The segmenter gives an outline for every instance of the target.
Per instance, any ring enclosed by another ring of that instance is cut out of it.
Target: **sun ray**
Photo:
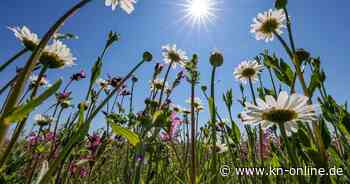
[[[207,29],[208,28],[208,24],[213,24],[215,19],[217,18],[215,13],[218,11],[217,6],[218,3],[217,0],[185,0],[183,1],[185,2],[177,4],[181,7],[184,14],[183,19],[185,20],[186,24],[190,24],[192,27],[196,27],[196,26],[200,29],[203,27]]]

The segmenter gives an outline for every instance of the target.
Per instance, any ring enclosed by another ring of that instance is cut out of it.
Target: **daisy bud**
[[[86,101],[82,101],[84,102],[79,103],[78,107],[79,109],[83,109],[84,111],[87,110],[89,103]]]
[[[310,53],[306,51],[303,49],[298,49],[295,53],[296,60],[297,64],[301,64],[301,62],[306,60],[310,57]]]
[[[222,54],[223,53],[217,52],[219,51],[215,51],[211,54],[210,59],[210,64],[215,67],[218,67],[222,65],[224,60],[224,58]]]
[[[135,76],[132,77],[132,82],[136,83],[138,80],[139,79]]]
[[[202,85],[201,88],[201,90],[205,92],[206,90],[207,92],[207,86],[206,85]]]
[[[143,60],[148,62],[152,61],[153,57],[151,53],[149,52],[144,52],[143,55]]]
[[[288,2],[287,0],[276,0],[275,4],[275,8],[277,9],[281,9],[285,8]]]
[[[51,117],[41,114],[37,114],[34,118],[36,122],[39,126],[45,126],[51,123],[54,119]]]

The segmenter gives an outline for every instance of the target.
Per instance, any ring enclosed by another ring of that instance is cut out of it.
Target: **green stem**
[[[260,158],[263,165],[263,149],[262,151],[263,147],[263,131],[261,126],[259,123],[259,136],[260,152]],[[257,105],[256,100],[256,98],[252,82],[251,78],[249,78],[249,84],[253,99],[254,105]]]
[[[211,80],[211,98],[212,102],[209,102],[212,106],[210,114],[211,116],[212,135],[213,142],[212,147],[213,156],[212,161],[213,162],[212,169],[212,174],[215,174],[214,182],[215,181],[217,180],[217,161],[216,144],[217,140],[216,133],[216,117],[215,98],[215,75],[216,69],[215,65],[212,69]]]
[[[10,153],[13,147],[17,141],[21,133],[24,128],[28,118],[24,118],[23,120],[19,122],[19,124],[16,128],[14,133],[10,141],[10,142],[5,151],[2,155],[0,161],[0,168],[2,167]],[[45,74],[47,70],[47,68],[48,67],[44,66],[43,67],[41,70],[35,85],[31,92],[30,99],[31,100],[36,96],[39,86],[39,84],[42,78]]]
[[[40,57],[42,52],[49,41],[53,35],[57,32],[67,19],[88,3],[93,0],[82,0],[76,5],[71,9],[55,23],[45,35],[30,57],[25,66],[19,75],[16,83],[13,88],[14,89],[9,98],[4,108],[4,110],[0,117],[0,147],[2,146],[7,130],[9,128],[10,122],[5,121],[5,116],[10,112],[12,112],[17,104],[18,99],[21,95],[26,82]]]
[[[2,72],[7,66],[11,64],[17,59],[21,56],[25,54],[25,53],[29,51],[29,49],[25,48],[21,50],[12,57],[7,61],[3,64],[1,65],[0,66],[0,72]]]
[[[284,143],[285,146],[286,144],[287,152],[288,154],[291,159],[292,164],[291,166],[292,168],[296,168],[300,167],[297,157],[294,151],[289,142],[288,137],[286,133],[285,127],[283,122],[278,124],[282,137],[282,139]],[[299,183],[305,183],[303,176],[299,175],[298,174]]]
[[[287,22],[287,26],[289,38],[291,46],[293,52],[294,54],[296,50],[295,47],[293,36],[291,27],[291,23],[288,13],[286,6],[285,8],[284,6],[283,10],[284,10]]]
[[[159,107],[161,107],[161,104],[165,88],[166,81],[170,72],[170,70],[174,62],[175,61],[171,61],[166,72],[163,82],[162,88],[160,94],[159,100],[158,103]]]
[[[192,169],[191,176],[191,182],[192,184],[196,184],[196,159],[196,128],[195,109],[194,105],[195,101],[195,81],[196,80],[192,79],[191,86],[191,165]]]

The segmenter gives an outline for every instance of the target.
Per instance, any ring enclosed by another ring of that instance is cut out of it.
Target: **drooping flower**
[[[110,6],[111,6],[113,11],[115,10],[118,5],[119,3],[120,5],[120,6],[126,13],[131,14],[134,10],[134,4],[136,4],[136,0],[105,0],[105,6],[109,7]]]
[[[152,81],[150,81],[150,86],[151,90],[161,90],[163,86],[163,82],[164,84],[163,80],[158,78],[159,79],[155,79]],[[165,89],[169,88],[168,87],[167,81],[165,84]]]
[[[15,36],[21,41],[26,48],[30,50],[34,50],[38,44],[39,44],[40,40],[37,34],[31,32],[26,26],[22,26],[22,28],[18,27],[8,27],[13,33],[14,31]]]
[[[255,34],[256,39],[259,40],[264,40],[267,42],[272,41],[274,38],[274,34],[283,34],[282,29],[286,27],[286,18],[285,14],[283,10],[274,10],[270,9],[269,11],[263,13],[259,13],[256,18],[253,19],[253,24],[251,24],[251,28],[250,32]]]
[[[187,55],[186,57],[186,52],[180,49],[177,49],[176,45],[169,45],[171,44],[163,46],[162,47],[163,52],[162,53],[165,63],[169,64],[172,63],[172,67],[175,68],[176,68],[177,63],[178,64],[183,67],[188,59]]]
[[[116,76],[118,77],[109,77],[109,80],[108,81],[111,86],[115,88],[119,88],[117,87],[121,88],[124,88],[124,86],[120,86],[123,79],[124,78],[120,77]]]
[[[49,83],[46,76],[42,76],[39,82],[38,80],[38,76],[33,74],[34,75],[31,75],[29,79],[30,81],[30,86],[33,87],[37,85],[37,81],[38,82],[38,86],[49,86]]]
[[[106,90],[105,91],[110,89],[110,83],[106,80],[102,79],[98,79],[97,82],[97,83],[101,88],[102,90]]]
[[[215,151],[220,154],[225,152],[228,151],[228,146],[225,144],[218,143],[217,142]]]
[[[177,136],[178,130],[177,132],[177,127],[182,123],[181,119],[176,116],[176,112],[173,112],[171,115],[171,125],[169,129],[165,132],[162,132],[160,135],[161,140],[165,141],[169,141],[175,139]]]
[[[289,97],[287,92],[283,91],[278,96],[277,100],[272,96],[269,95],[265,96],[265,101],[261,99],[257,98],[257,106],[250,103],[246,103],[246,107],[244,111],[241,116],[243,123],[248,124],[261,124],[262,128],[265,129],[270,127],[275,124],[284,124],[287,135],[291,135],[291,133],[297,131],[298,126],[298,122],[302,122],[309,123],[317,119],[316,109],[314,105],[308,105],[308,97],[301,95],[293,94]]]
[[[247,60],[242,62],[238,65],[239,66],[235,68],[234,75],[236,79],[243,83],[248,83],[246,82],[250,80],[253,82],[258,80],[258,76],[262,70],[263,69],[263,65],[259,64],[256,60]]]
[[[70,96],[72,92],[63,91],[65,92],[61,92],[57,94],[56,95],[57,102],[61,105],[62,108],[68,108],[71,104],[71,98]]]
[[[54,118],[51,117],[43,114],[36,114],[34,118],[34,119],[39,126],[44,126],[48,125],[54,121]]]
[[[77,59],[72,55],[70,48],[69,48],[64,44],[60,41],[56,40],[54,40],[52,44],[47,46],[46,47],[40,59],[41,63],[45,64],[46,65],[50,68],[62,68],[71,66],[75,64],[75,62],[73,62]]]
[[[81,72],[76,73],[71,76],[71,80],[78,81],[82,80],[82,79],[86,78],[86,74],[84,70],[79,71]]]
[[[196,112],[200,112],[200,111],[204,110],[204,107],[200,98],[196,97],[194,99],[194,105],[193,103]],[[186,103],[190,104],[191,106],[191,99],[190,97],[187,101],[186,99]]]

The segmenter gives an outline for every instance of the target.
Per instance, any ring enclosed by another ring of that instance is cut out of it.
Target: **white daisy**
[[[41,58],[40,59],[42,63],[47,64],[49,68],[61,68],[74,65],[75,63],[76,58],[72,55],[70,48],[69,48],[59,40],[54,40],[53,43],[45,48]]]
[[[41,76],[41,79],[38,84],[40,85],[38,86],[49,86],[49,83],[46,77],[47,76],[43,76],[42,78]],[[35,86],[37,82],[38,78],[38,76],[33,74],[34,75],[31,75],[29,79],[30,81],[30,85]]]
[[[155,90],[161,90],[163,86],[164,80],[157,78],[159,79],[155,79],[152,81],[150,81],[150,87],[152,91]],[[166,82],[165,84],[165,88],[163,89],[168,89],[168,83]]]
[[[162,54],[164,58],[165,63],[169,64],[172,63],[173,68],[176,68],[177,63],[178,64],[183,67],[188,59],[187,55],[186,57],[186,52],[180,49],[177,49],[176,45],[169,45],[171,44],[163,46],[162,45],[162,50],[163,50]]]
[[[262,71],[263,67],[264,66],[260,64],[255,60],[248,60],[241,62],[235,69],[234,74],[236,79],[244,83],[246,83],[250,79],[253,81],[257,81],[258,79],[258,74]]]
[[[272,41],[274,37],[274,32],[278,34],[282,34],[282,28],[286,28],[286,18],[285,14],[283,10],[274,10],[270,9],[269,11],[263,13],[259,13],[256,18],[253,19],[254,24],[251,24],[251,28],[250,32],[255,34],[256,39],[259,40],[264,40],[267,42]]]
[[[195,111],[199,112],[200,111],[204,110],[204,107],[200,98],[196,97],[194,99],[194,105]],[[187,101],[186,99],[186,103],[191,105],[191,99],[190,97]]]
[[[217,143],[216,145],[216,149],[215,149],[217,153],[219,153],[220,154],[225,152],[228,151],[228,146],[225,144]]]
[[[134,10],[134,4],[136,4],[136,0],[105,0],[105,4],[107,7],[111,6],[113,11],[115,10],[118,5],[119,3],[120,5],[120,6],[126,13],[131,14]]]
[[[310,123],[317,119],[317,115],[315,105],[308,105],[308,97],[301,95],[293,94],[289,97],[287,92],[283,91],[278,96],[277,100],[272,96],[269,95],[265,96],[265,101],[261,99],[257,99],[257,105],[247,103],[244,111],[241,115],[243,123],[248,124],[261,124],[262,128],[265,129],[270,127],[275,124],[279,124],[283,123],[288,136],[292,134],[290,133],[297,131],[298,126],[297,122],[301,122]]]
[[[109,90],[110,89],[110,85],[108,81],[100,78],[100,79],[97,80],[97,84],[101,87],[102,90]]]
[[[51,117],[46,115],[40,114],[36,114],[34,118],[34,119],[39,126],[44,126],[49,124],[54,121],[54,118]]]
[[[34,50],[38,44],[39,44],[40,40],[37,34],[33,33],[25,26],[21,27],[23,28],[17,27],[8,27],[8,29],[10,29],[18,39],[22,41],[23,45],[27,48],[31,50]]]

